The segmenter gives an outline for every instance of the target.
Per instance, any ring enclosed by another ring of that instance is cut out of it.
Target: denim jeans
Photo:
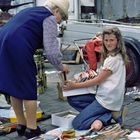
[[[103,125],[105,126],[111,124],[112,112],[109,110],[105,108],[101,105],[99,104],[95,98],[95,95],[91,94],[85,94],[87,95],[71,96],[66,99],[68,99],[68,103],[75,109],[80,112],[75,118],[72,123],[72,124],[74,128],[74,129],[79,130],[86,130],[90,128],[92,123],[96,120],[98,120],[102,121]]]

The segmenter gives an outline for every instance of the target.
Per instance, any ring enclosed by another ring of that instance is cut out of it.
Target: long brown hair
[[[103,30],[102,36],[103,42],[102,46],[101,61],[102,65],[105,59],[106,59],[108,55],[108,51],[105,46],[104,43],[104,37],[107,33],[108,35],[112,34],[115,35],[117,39],[117,43],[118,41],[116,49],[114,51],[114,55],[117,55],[119,53],[121,54],[125,65],[129,62],[128,57],[126,51],[125,44],[124,46],[124,41],[122,37],[121,33],[118,27],[114,26],[113,27],[107,28]]]

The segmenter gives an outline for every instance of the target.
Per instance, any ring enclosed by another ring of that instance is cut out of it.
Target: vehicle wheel
[[[128,46],[127,48],[127,53],[130,61],[128,65],[126,67],[126,85],[127,87],[132,86],[133,86],[136,81],[138,78],[139,68],[138,59],[136,55],[132,50],[132,48],[131,50]]]

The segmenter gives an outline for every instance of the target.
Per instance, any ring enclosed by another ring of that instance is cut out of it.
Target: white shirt
[[[110,75],[104,82],[100,84],[97,91],[96,96],[95,96],[97,101],[104,107],[110,110],[115,111],[119,111],[121,108],[123,104],[124,98],[125,89],[126,71],[124,63],[120,54],[115,55],[117,56],[110,56],[105,59],[102,69],[108,69],[112,71],[111,77]]]

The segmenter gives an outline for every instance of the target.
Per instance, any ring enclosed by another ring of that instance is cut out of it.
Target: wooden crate
[[[65,76],[63,72],[51,71],[53,72],[45,72],[46,74],[47,80],[47,84],[48,82],[51,83],[56,83],[57,84],[58,98],[58,99],[65,100],[66,100],[66,97],[63,97],[63,92],[62,87],[66,78],[66,74]]]
[[[80,54],[78,50],[73,48],[70,48],[64,51],[65,53],[65,51],[68,52],[73,52],[74,53],[74,57],[72,57],[68,59],[63,59],[62,62],[63,63],[75,64],[79,64],[81,59],[81,58]],[[46,58],[45,63],[48,63],[48,61]],[[63,50],[62,53],[64,56],[63,52]]]

